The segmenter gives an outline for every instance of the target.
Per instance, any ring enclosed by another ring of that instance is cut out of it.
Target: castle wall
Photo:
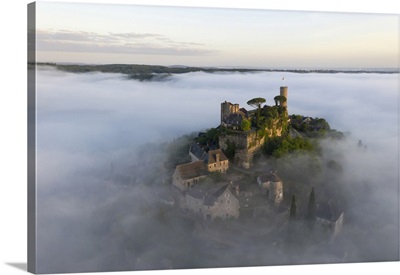
[[[222,150],[226,150],[229,144],[235,143],[236,147],[235,155],[234,159],[234,163],[246,169],[250,168],[253,164],[253,158],[255,153],[261,149],[265,142],[265,137],[259,139],[255,131],[244,132],[240,131],[231,131],[230,133],[219,137],[219,146]],[[266,137],[281,136],[282,134],[282,128],[278,127],[276,122],[274,122],[272,128],[266,129]]]

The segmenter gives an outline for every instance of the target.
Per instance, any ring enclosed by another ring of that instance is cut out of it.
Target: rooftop
[[[179,165],[175,168],[178,169],[180,175],[183,180],[188,179],[196,178],[202,176],[204,176],[208,174],[208,172],[207,168],[202,160],[198,161]]]
[[[210,150],[208,153],[207,159],[206,160],[208,164],[212,164],[216,162],[216,156],[218,153],[219,157],[219,161],[224,161],[228,160],[228,159],[222,151],[221,149],[217,149],[215,150]]]

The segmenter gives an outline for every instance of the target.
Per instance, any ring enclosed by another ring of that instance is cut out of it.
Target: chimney
[[[215,159],[217,163],[220,162],[220,155],[221,154],[217,153],[216,152]]]

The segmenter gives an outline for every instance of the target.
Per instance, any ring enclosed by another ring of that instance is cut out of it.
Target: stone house
[[[213,184],[211,187],[210,184],[197,184],[211,172],[218,172],[225,173],[229,167],[229,162],[226,156],[220,149],[212,150],[206,152],[197,144],[192,144],[189,150],[189,154],[191,158],[192,162],[183,164],[177,166],[172,176],[172,184],[178,191],[178,200],[180,208],[201,216],[205,219],[212,220],[218,217],[224,219],[232,217],[239,218],[239,201],[237,197],[236,190],[229,184]]]
[[[237,192],[235,188],[230,185],[232,184],[221,183],[211,187],[206,187],[198,185],[192,187],[185,192],[181,200],[180,205],[182,209],[187,210],[208,220],[213,220],[217,218],[225,219],[230,218],[238,218],[240,213],[239,212],[240,206]]]
[[[217,171],[218,172],[225,173],[229,167],[229,161],[228,159],[222,151],[221,149],[211,150],[207,152],[206,152],[201,148],[199,144],[192,144],[190,147],[189,152],[192,162],[200,161],[200,160],[204,161],[205,164],[209,172],[213,172]]]
[[[217,149],[215,150],[211,150],[208,152],[206,162],[207,168],[209,172],[213,172],[217,171],[218,172],[225,173],[229,167],[229,161],[228,159],[222,151],[221,149]]]
[[[334,201],[331,198],[327,203],[319,204],[317,205],[316,214],[316,222],[323,228],[328,230],[331,234],[331,241],[341,232],[343,226],[344,218],[344,212],[339,209]]]
[[[182,191],[185,191],[192,187],[196,184],[202,179],[206,177],[208,173],[207,167],[204,162],[205,161],[200,160],[200,161],[191,162],[186,164],[178,165],[175,170],[172,177],[172,184],[176,187]]]

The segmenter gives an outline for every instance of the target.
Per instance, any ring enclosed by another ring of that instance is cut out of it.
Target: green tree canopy
[[[259,97],[255,98],[254,98],[248,101],[247,104],[257,109],[256,112],[256,118],[255,125],[258,129],[259,127],[260,116],[261,104],[266,102],[267,101],[263,98]]]
[[[265,103],[267,101],[263,98],[259,97],[255,98],[254,98],[248,101],[247,104],[255,108],[261,109],[259,108],[261,108],[261,104]]]
[[[244,118],[242,121],[241,125],[241,129],[244,131],[249,131],[251,128],[251,122],[248,120]]]
[[[287,101],[286,97],[281,95],[278,95],[274,97],[275,105],[278,106],[278,102],[280,104],[282,104],[282,103]]]

